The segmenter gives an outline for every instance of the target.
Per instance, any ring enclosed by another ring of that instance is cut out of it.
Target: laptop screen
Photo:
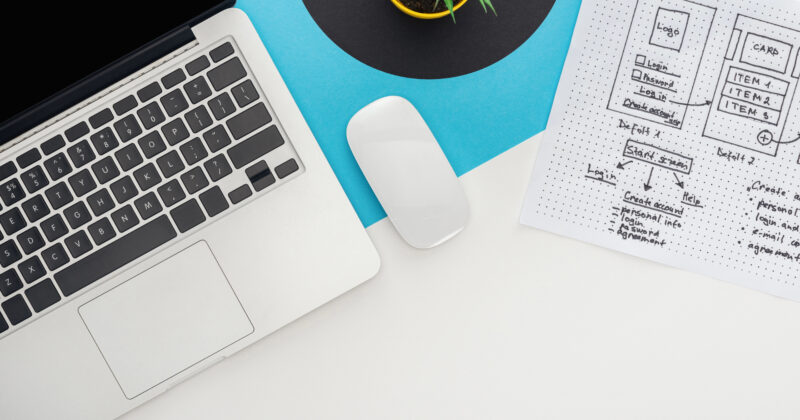
[[[157,0],[116,1],[112,0],[96,1],[83,0],[76,1],[37,2],[24,0],[8,6],[4,5],[0,17],[0,38],[4,47],[0,50],[0,72],[3,88],[0,98],[0,127],[13,117],[174,29],[178,28],[225,2],[218,0],[167,1]]]

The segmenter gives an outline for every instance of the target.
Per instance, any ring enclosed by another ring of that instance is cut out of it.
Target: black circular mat
[[[351,56],[376,69],[400,76],[423,79],[435,79],[459,76],[482,69],[504,58],[527,40],[536,30],[549,13],[555,0],[492,0],[498,15],[486,14],[477,0],[470,0],[455,13],[456,24],[449,18],[427,21],[413,18],[402,13],[388,0],[304,0],[305,5],[313,18],[330,39]]]

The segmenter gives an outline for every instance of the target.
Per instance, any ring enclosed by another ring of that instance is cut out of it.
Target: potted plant
[[[396,7],[407,15],[420,19],[438,19],[450,15],[455,23],[455,16],[454,12],[463,6],[468,0],[391,0]],[[485,12],[492,11],[496,16],[496,12],[490,0],[477,0],[483,7]]]

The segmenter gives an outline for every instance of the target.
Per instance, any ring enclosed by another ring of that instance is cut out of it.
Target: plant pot
[[[449,15],[450,11],[446,10],[441,12],[433,13],[426,13],[415,11],[411,9],[406,6],[399,0],[391,0],[392,3],[400,10],[404,13],[415,18],[428,20],[433,19],[437,19],[445,17]],[[466,2],[468,0],[460,0],[454,5],[453,10],[455,11],[462,7]]]

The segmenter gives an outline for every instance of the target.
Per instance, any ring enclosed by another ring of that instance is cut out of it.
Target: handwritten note
[[[789,0],[584,0],[548,125],[525,200],[521,223],[708,275],[800,302],[800,99],[795,98],[800,78],[800,2]]]

